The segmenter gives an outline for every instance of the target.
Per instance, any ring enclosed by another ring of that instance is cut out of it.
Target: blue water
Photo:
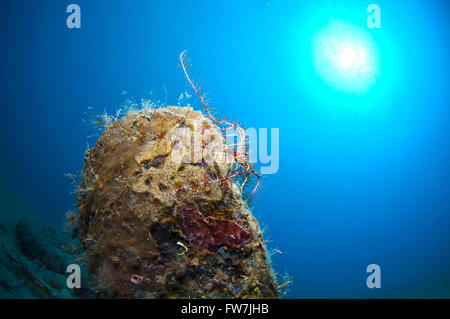
[[[439,284],[450,279],[450,194],[449,3],[445,1],[375,1],[381,7],[382,29],[366,29],[367,1],[236,1],[112,1],[74,0],[82,9],[82,29],[67,29],[66,22],[68,1],[17,1],[0,2],[1,57],[0,61],[2,106],[0,145],[2,151],[0,180],[19,198],[33,207],[37,215],[55,225],[61,225],[65,211],[73,207],[76,198],[64,173],[77,173],[82,169],[84,150],[95,143],[95,129],[86,124],[89,114],[101,114],[106,109],[112,113],[129,98],[152,98],[169,105],[177,103],[179,95],[189,89],[178,65],[178,54],[186,48],[193,64],[192,76],[202,81],[215,109],[220,114],[254,128],[280,128],[279,172],[264,177],[264,186],[252,203],[254,212],[267,230],[270,246],[284,252],[273,256],[273,266],[281,273],[288,272],[295,280],[287,296],[293,298],[402,297],[413,289],[418,297],[450,296],[450,288]],[[366,30],[378,45],[380,53],[380,75],[371,90],[363,94],[340,92],[327,85],[313,69],[310,43],[313,34],[327,23],[329,19],[346,21]],[[366,285],[366,266],[373,263],[381,266],[381,289],[368,289]],[[194,106],[200,109],[198,101],[191,99]]]

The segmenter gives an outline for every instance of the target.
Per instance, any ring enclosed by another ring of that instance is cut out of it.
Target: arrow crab
[[[249,139],[245,129],[239,124],[224,119],[220,120],[213,114],[209,106],[209,102],[206,98],[206,94],[201,93],[200,85],[194,83],[189,74],[191,65],[188,60],[185,49],[179,56],[181,67],[189,84],[199,99],[207,116],[211,121],[215,129],[227,140],[231,138],[237,140],[236,143],[227,144],[223,152],[232,157],[233,165],[226,175],[221,177],[204,182],[203,185],[214,183],[220,183],[227,187],[233,182],[240,181],[240,189],[244,194],[244,188],[252,179],[252,177],[256,178],[255,184],[248,197],[248,202],[252,199],[261,186],[261,175],[257,173],[253,164],[250,160],[249,149]],[[188,185],[194,188],[201,185]]]

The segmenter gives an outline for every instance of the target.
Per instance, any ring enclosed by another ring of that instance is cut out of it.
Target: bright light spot
[[[339,90],[354,93],[364,93],[368,91],[375,81],[378,75],[378,55],[376,45],[370,37],[365,31],[347,23],[339,22],[331,22],[326,27],[321,30],[314,36],[313,45],[314,64],[317,72],[327,83]]]

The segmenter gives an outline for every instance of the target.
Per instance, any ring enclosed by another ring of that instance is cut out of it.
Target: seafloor
[[[66,270],[68,265],[74,263],[79,258],[81,253],[78,248],[81,244],[64,232],[62,226],[49,227],[42,215],[32,211],[24,202],[10,194],[3,185],[0,200],[0,298],[91,298],[96,297],[88,286],[87,271],[81,265],[81,288],[69,289],[66,284],[67,276]]]

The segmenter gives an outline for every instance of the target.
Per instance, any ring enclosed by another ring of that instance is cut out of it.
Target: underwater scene
[[[450,299],[450,1],[325,0],[38,0],[0,1],[1,84],[2,106],[0,145],[0,299]]]

